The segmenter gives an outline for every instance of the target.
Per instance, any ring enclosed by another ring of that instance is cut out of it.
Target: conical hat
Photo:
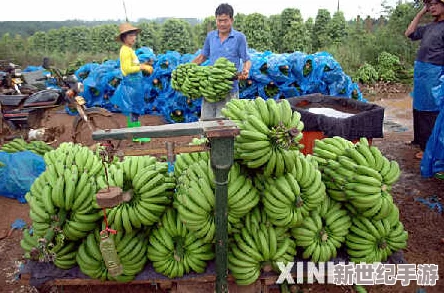
[[[120,32],[116,37],[116,41],[121,42],[121,38],[120,38],[122,34],[132,31],[139,33],[141,32],[141,29],[135,27],[129,23],[125,22],[127,23],[124,23],[120,24],[119,28],[119,32]]]

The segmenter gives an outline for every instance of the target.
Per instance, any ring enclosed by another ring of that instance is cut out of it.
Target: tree
[[[66,33],[66,39],[67,39],[66,43],[67,47],[66,49],[70,52],[89,52],[91,49],[90,44],[91,46],[91,42],[90,29],[85,27],[74,27],[70,28],[67,28]]]
[[[315,20],[312,37],[312,46],[314,51],[318,51],[323,48],[330,43],[330,42],[328,34],[328,27],[331,20],[331,16],[329,11],[325,9],[319,9],[316,17]]]
[[[271,42],[272,37],[268,23],[266,17],[263,15],[258,13],[248,14],[245,20],[244,27],[244,33],[248,41],[248,46],[255,49],[259,51],[263,51],[270,50],[272,46],[272,40]]]
[[[346,28],[347,28],[345,18],[343,12],[339,11],[335,12],[328,26],[328,34],[329,38],[333,44],[339,44],[345,39],[347,35]]]
[[[160,50],[160,27],[157,23],[153,22],[143,22],[139,24],[138,25],[138,26],[141,30],[138,40],[137,46],[139,47],[143,46],[150,47],[155,52],[159,52]]]
[[[243,32],[245,31],[245,19],[247,15],[241,13],[237,13],[234,17],[234,21],[233,26],[236,30]]]
[[[205,18],[203,22],[202,23],[195,26],[195,30],[196,42],[198,45],[198,47],[202,47],[208,33],[211,31],[216,29],[216,21],[215,16],[211,16],[206,18]]]
[[[283,36],[282,41],[282,53],[292,53],[296,51],[308,52],[311,51],[311,40],[306,28],[303,22],[299,21],[293,21],[290,26],[288,32]]]
[[[46,54],[47,52],[47,46],[46,37],[46,33],[41,31],[36,32],[36,33],[29,37],[29,39],[28,39],[32,50]]]
[[[282,34],[282,30],[281,15],[277,14],[279,15],[271,15],[268,20],[269,25],[272,36],[272,48],[270,48],[271,51],[276,52],[281,52]]]
[[[92,50],[93,53],[107,53],[108,55],[113,52],[118,52],[120,45],[115,39],[115,38],[118,33],[118,25],[101,25],[92,28],[91,34]]]
[[[312,48],[313,50],[313,45],[312,38],[314,31],[314,22],[313,18],[309,17],[305,23],[305,25],[307,32],[307,34],[310,38],[310,42],[309,40],[311,50],[306,52],[309,53],[311,53]]]
[[[282,14],[282,35],[283,33],[281,48],[282,52],[291,53],[295,51],[302,51],[306,52],[311,50],[311,40],[301,14],[298,9],[285,9]]]
[[[161,48],[162,52],[170,50],[176,51],[182,54],[189,53],[193,50],[193,44],[192,37],[190,31],[190,24],[185,21],[177,19],[169,19],[162,25],[161,34]]]

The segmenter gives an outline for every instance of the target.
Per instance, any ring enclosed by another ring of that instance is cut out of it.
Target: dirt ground
[[[436,179],[425,179],[420,176],[419,167],[420,161],[414,157],[418,149],[407,144],[413,137],[412,131],[411,102],[406,93],[390,95],[385,93],[378,97],[373,97],[373,102],[385,107],[384,138],[373,139],[373,144],[379,147],[388,158],[396,160],[401,166],[402,176],[393,189],[393,197],[400,210],[400,218],[409,234],[408,247],[404,251],[404,257],[407,263],[418,264],[432,263],[439,265],[439,279],[436,286],[419,288],[414,281],[410,286],[402,287],[399,282],[394,286],[371,286],[366,289],[372,293],[380,292],[437,293],[444,292],[444,219],[443,215],[416,200],[420,198],[426,198],[435,195],[441,204],[444,204],[444,182]],[[36,289],[20,282],[17,274],[21,263],[22,250],[19,244],[21,237],[20,231],[14,231],[10,232],[9,228],[16,219],[23,219],[27,224],[31,223],[28,214],[28,206],[17,201],[0,196],[0,292],[37,292]],[[52,292],[153,292],[146,286],[127,286],[119,287],[103,286],[99,287],[81,286],[67,286],[62,287],[45,288]],[[63,141],[70,141],[72,136],[71,132],[73,117],[52,111],[44,121],[45,127],[64,126],[64,132],[60,134],[54,146]],[[350,286],[318,285],[302,285],[299,292],[353,292]],[[153,139],[151,143],[143,145],[126,142],[125,147],[141,148],[165,145],[163,140]],[[151,117],[143,117],[142,125],[160,124],[161,120]],[[122,115],[114,115],[119,122],[121,126],[125,126],[126,120]],[[187,142],[190,138],[185,138],[177,143]]]

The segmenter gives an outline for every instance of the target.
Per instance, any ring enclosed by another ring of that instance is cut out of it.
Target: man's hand
[[[248,70],[244,70],[239,74],[238,79],[240,80],[244,80],[248,79],[249,75],[249,71]]]
[[[142,70],[150,74],[152,74],[153,70],[153,67],[151,65],[147,64],[141,64],[141,70]]]

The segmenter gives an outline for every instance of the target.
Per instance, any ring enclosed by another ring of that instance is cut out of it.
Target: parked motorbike
[[[57,87],[38,91],[29,95],[23,94],[16,94],[12,95],[8,94],[0,94],[0,111],[2,120],[4,121],[11,130],[18,130],[38,127],[40,120],[45,109],[55,107],[64,101],[66,93],[70,90],[76,91],[76,94],[79,90],[79,82],[70,78],[64,78],[59,72],[55,71],[55,75],[39,78],[40,81],[44,81],[49,79],[53,79],[56,81]]]

